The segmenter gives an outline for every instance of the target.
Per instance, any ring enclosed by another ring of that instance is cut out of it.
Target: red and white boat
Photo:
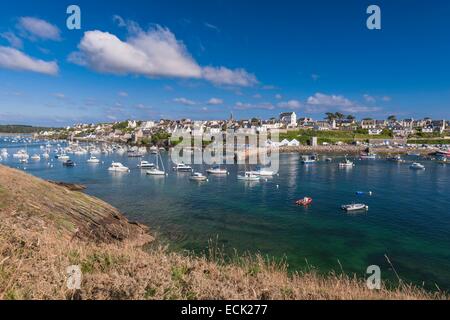
[[[313,199],[309,197],[306,197],[302,199],[296,201],[296,205],[303,206],[307,206],[311,204],[313,200]]]

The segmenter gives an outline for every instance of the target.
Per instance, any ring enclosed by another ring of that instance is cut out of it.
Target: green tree
[[[325,119],[327,119],[329,121],[335,120],[336,118],[336,117],[335,113],[329,112],[327,112],[326,115]]]
[[[396,122],[397,121],[397,117],[395,115],[391,115],[386,119],[390,122]]]

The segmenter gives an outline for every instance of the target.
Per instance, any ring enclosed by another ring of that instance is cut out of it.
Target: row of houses
[[[172,136],[181,136],[187,134],[192,136],[215,135],[227,130],[247,134],[261,133],[278,131],[285,132],[290,130],[307,129],[319,131],[339,130],[344,131],[353,131],[359,129],[367,130],[370,135],[379,135],[385,130],[390,130],[394,135],[405,137],[419,131],[426,133],[440,133],[449,132],[450,126],[447,120],[433,120],[428,118],[420,120],[407,119],[403,120],[382,120],[366,119],[359,121],[352,118],[323,120],[317,120],[307,117],[299,118],[295,112],[285,112],[280,114],[278,118],[263,120],[255,118],[244,120],[235,120],[232,115],[228,120],[196,121],[188,119],[174,120],[162,119],[158,121],[140,121],[130,120],[122,122],[95,124],[77,124],[65,129],[71,138],[80,137],[91,139],[127,142],[138,142],[150,138],[154,135],[162,132]],[[52,136],[56,132],[46,132],[41,135]],[[296,141],[284,142],[296,145]]]

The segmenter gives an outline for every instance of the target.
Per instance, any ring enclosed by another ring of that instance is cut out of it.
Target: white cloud
[[[169,30],[158,27],[157,29],[146,32],[142,32],[129,38],[125,43],[114,35],[106,32],[97,31],[90,31],[86,32],[79,45],[80,51],[70,56],[70,61],[82,65],[86,66],[96,71],[104,73],[121,74],[131,74],[142,75],[152,77],[159,76],[166,77],[201,78],[201,69],[193,59],[188,54],[183,45],[176,40],[174,36]]]
[[[277,94],[276,93],[275,98],[279,100],[283,98],[281,94]]]
[[[16,49],[10,47],[6,47],[0,46],[0,68],[3,68],[20,71],[28,71],[50,75],[54,75],[58,74],[59,69],[58,64],[54,61],[49,62],[41,60],[31,57]]]
[[[376,102],[376,98],[368,94],[364,94],[363,96],[366,102],[370,103],[374,103]]]
[[[18,25],[19,29],[25,32],[27,36],[33,39],[53,40],[57,41],[61,40],[60,34],[60,30],[55,26],[44,20],[32,17],[20,17]]]
[[[387,96],[384,96],[382,99],[383,101],[388,102],[392,100],[391,97]]]
[[[273,104],[269,103],[263,103],[255,104],[247,103],[237,102],[234,107],[234,109],[239,110],[261,109],[264,110],[271,110],[275,109],[275,106]]]
[[[59,99],[65,99],[66,97],[64,93],[54,93],[53,96]]]
[[[254,93],[253,98],[258,99],[262,98],[261,94],[255,94]]]
[[[23,41],[18,37],[17,37],[15,33],[11,32],[5,32],[0,34],[0,37],[3,38],[9,42],[12,47],[20,49],[23,47]]]
[[[203,70],[203,78],[217,85],[229,85],[233,86],[235,85],[239,86],[248,87],[252,86],[258,83],[255,75],[249,73],[243,69],[237,69],[233,70],[223,67],[204,67]]]
[[[212,98],[208,101],[208,105],[219,105],[223,104],[223,100],[218,98]]]
[[[128,93],[124,91],[120,91],[119,93],[118,91],[118,95],[121,97],[128,97]]]
[[[179,103],[185,105],[194,105],[197,103],[193,101],[183,97],[180,98],[175,98],[173,101],[177,103]]]
[[[325,107],[325,108],[334,107],[338,108],[340,111],[344,112],[359,113],[377,111],[381,109],[377,107],[369,107],[359,104],[348,99],[343,96],[339,95],[328,95],[320,93],[316,93],[315,95],[308,98],[306,103],[310,106],[319,107]],[[322,109],[320,110],[326,110]]]
[[[310,96],[307,100],[307,103],[311,105],[330,106],[339,106],[341,107],[352,106],[353,104],[350,100],[342,96],[338,95],[328,95],[320,93],[316,93],[314,96]]]
[[[204,26],[210,29],[212,29],[218,32],[220,32],[220,29],[216,26],[210,23],[206,22],[204,22]]]
[[[280,108],[291,109],[297,109],[301,108],[302,105],[300,101],[296,100],[288,100],[290,101],[282,102],[281,102],[276,105]]]
[[[87,67],[98,72],[122,75],[140,75],[150,77],[164,77],[202,79],[209,81],[216,85],[245,86],[252,86],[258,82],[255,76],[242,69],[233,70],[223,67],[201,67],[191,56],[182,42],[178,41],[173,33],[168,29],[160,26],[144,31],[134,22],[125,22],[119,17],[114,18],[118,23],[127,27],[130,36],[124,41],[110,33],[97,30],[86,32],[78,46],[79,51],[72,53],[69,57],[70,62]]]

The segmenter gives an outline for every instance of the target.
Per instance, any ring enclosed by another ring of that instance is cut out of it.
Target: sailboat
[[[146,171],[147,176],[148,175],[161,176],[165,175],[165,171],[164,164],[161,157],[159,153],[157,153],[156,156],[156,167],[152,168],[151,169]],[[162,170],[160,170],[159,163],[159,159],[161,162]]]

